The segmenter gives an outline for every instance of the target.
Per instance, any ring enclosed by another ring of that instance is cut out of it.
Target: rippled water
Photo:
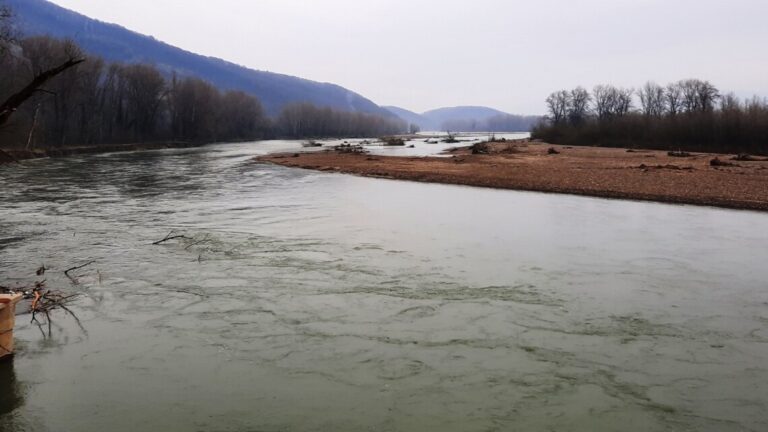
[[[21,316],[16,330],[18,353],[13,362],[0,364],[0,430],[33,431],[489,431],[493,430],[768,431],[768,214],[358,178],[254,164],[252,154],[297,147],[299,143],[273,142],[33,161],[0,168],[0,283],[32,281],[36,267],[45,262],[49,286],[83,294],[73,305],[83,328],[64,312],[55,313],[51,339]],[[80,285],[71,285],[61,270],[92,260],[97,262],[79,272]],[[151,246],[173,229],[196,239]]]

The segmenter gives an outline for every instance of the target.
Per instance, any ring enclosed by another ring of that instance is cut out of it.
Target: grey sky
[[[722,89],[744,96],[755,94],[768,95],[768,24],[768,0],[759,0],[276,0],[53,0],[58,4],[104,21],[113,22],[195,52],[219,57],[250,67],[340,84],[384,105],[396,105],[416,111],[455,105],[486,105],[514,113],[543,113],[543,99],[553,90],[581,85],[589,87],[602,82],[635,87],[650,79],[662,83],[692,76],[710,80]]]

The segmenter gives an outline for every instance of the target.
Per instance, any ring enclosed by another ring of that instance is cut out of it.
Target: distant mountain
[[[434,123],[433,121],[422,115],[405,109],[394,106],[384,106],[384,108],[408,123],[418,125],[422,131],[432,131],[439,130],[439,124]]]
[[[268,112],[274,115],[286,104],[294,102],[306,102],[347,111],[365,112],[391,116],[390,112],[358,94],[334,84],[317,82],[286,75],[249,69],[217,58],[203,56],[189,52],[119,26],[92,19],[44,0],[6,0],[7,4],[13,8],[17,16],[19,30],[25,35],[49,35],[61,38],[71,38],[89,53],[101,56],[111,61],[131,63],[144,62],[153,64],[166,72],[176,71],[180,74],[200,77],[223,89],[243,90],[258,97]]]
[[[423,116],[439,125],[442,125],[447,122],[460,120],[463,121],[473,121],[481,122],[498,115],[505,115],[506,113],[492,108],[475,106],[459,106],[457,107],[451,107],[441,108],[425,112]]]
[[[459,131],[463,132],[484,131],[500,132],[505,131],[513,132],[522,131],[529,131],[535,123],[539,121],[540,117],[513,115],[492,108],[476,106],[465,106],[441,108],[433,110],[420,114],[397,107],[387,105],[385,108],[402,119],[409,123],[417,124],[424,131]]]

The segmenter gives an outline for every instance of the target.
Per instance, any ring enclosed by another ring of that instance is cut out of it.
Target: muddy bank
[[[676,157],[660,151],[650,151],[587,147],[574,148],[537,143],[508,142],[491,144],[484,154],[473,154],[469,148],[454,149],[448,157],[395,157],[331,152],[270,155],[258,157],[257,161],[275,163],[283,166],[393,179],[532,191],[573,194],[600,197],[714,206],[739,209],[768,210],[768,161],[735,161],[724,155],[698,153],[685,157]],[[712,166],[711,161],[716,158],[723,163]]]
[[[47,148],[30,150],[10,149],[0,149],[0,164],[11,163],[24,160],[51,157],[65,157],[77,155],[107,153],[127,151],[152,150],[178,148],[188,148],[201,146],[206,144],[175,141],[169,142],[119,144],[55,148]]]

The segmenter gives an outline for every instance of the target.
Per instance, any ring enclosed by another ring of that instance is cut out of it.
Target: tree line
[[[326,107],[319,107],[309,103],[296,103],[285,106],[281,111],[274,123],[275,130],[281,135],[291,137],[378,137],[406,133],[409,129],[409,124],[399,119],[361,112],[345,112]]]
[[[533,138],[566,145],[586,145],[734,153],[768,154],[768,100],[755,97],[743,101],[731,93],[723,94],[710,82],[697,79],[687,79],[663,86],[649,81],[638,89],[599,84],[590,92],[582,87],[554,92],[546,100],[548,116],[533,129]]]
[[[400,120],[369,114],[346,112],[304,103],[286,106],[276,119],[268,118],[258,98],[241,91],[222,90],[201,79],[162,70],[154,65],[110,63],[96,56],[88,56],[73,42],[45,36],[17,38],[10,23],[13,14],[0,3],[0,147],[19,148],[82,146],[169,141],[179,141],[197,143],[252,140],[280,137],[293,138],[322,137],[370,137],[405,132],[408,126]]]
[[[499,114],[483,120],[457,119],[445,121],[441,125],[441,129],[449,131],[476,132],[515,132],[530,131],[532,127],[541,119],[537,116],[526,116],[507,114]]]

